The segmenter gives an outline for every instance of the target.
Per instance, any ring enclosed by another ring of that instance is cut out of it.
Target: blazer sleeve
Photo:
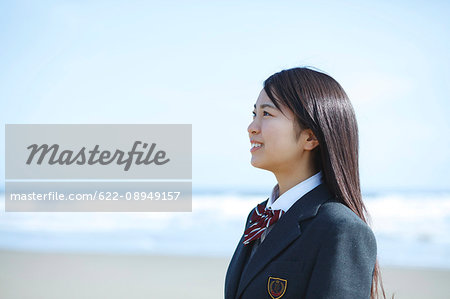
[[[312,271],[307,290],[306,298],[337,298],[353,299],[370,298],[370,294],[377,251],[375,237],[371,229],[366,223],[353,221],[354,222],[342,222],[335,225],[324,234],[314,267]]]

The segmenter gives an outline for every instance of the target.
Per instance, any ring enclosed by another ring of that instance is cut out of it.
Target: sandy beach
[[[165,256],[84,254],[43,253],[0,251],[0,298],[5,299],[39,299],[106,298],[110,299],[119,298],[223,298],[223,286],[229,258]],[[384,281],[388,296],[395,292],[395,298],[432,298],[436,299],[447,298],[450,293],[450,271],[433,269],[382,267]]]

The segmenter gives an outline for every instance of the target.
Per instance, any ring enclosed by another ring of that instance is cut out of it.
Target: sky
[[[253,106],[267,77],[283,69],[299,66],[314,66],[335,78],[345,89],[355,109],[359,128],[361,181],[363,192],[374,192],[390,190],[417,191],[449,190],[450,174],[450,37],[449,3],[444,1],[331,1],[79,1],[0,1],[0,109],[2,125],[18,123],[118,124],[139,123],[193,124],[193,190],[206,189],[232,191],[243,190],[268,192],[276,182],[272,173],[251,166],[247,126],[251,122]],[[4,130],[0,130],[0,167],[4,169]],[[5,176],[2,170],[0,179],[3,183]]]

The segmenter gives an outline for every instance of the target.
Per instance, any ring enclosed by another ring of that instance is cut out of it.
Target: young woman
[[[249,212],[243,235],[229,265],[225,282],[225,299],[300,298],[377,298],[379,285],[384,296],[376,255],[376,241],[373,233],[367,223],[367,212],[361,197],[358,163],[358,128],[353,108],[343,88],[329,75],[307,68],[293,68],[276,73],[267,79],[254,107],[253,120],[248,127],[251,149],[251,165],[270,171],[275,175],[278,183],[273,189],[271,196]]]

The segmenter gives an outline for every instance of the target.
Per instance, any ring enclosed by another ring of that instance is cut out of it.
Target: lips
[[[253,152],[261,148],[263,145],[262,143],[254,141],[251,142],[251,147],[250,152]]]

